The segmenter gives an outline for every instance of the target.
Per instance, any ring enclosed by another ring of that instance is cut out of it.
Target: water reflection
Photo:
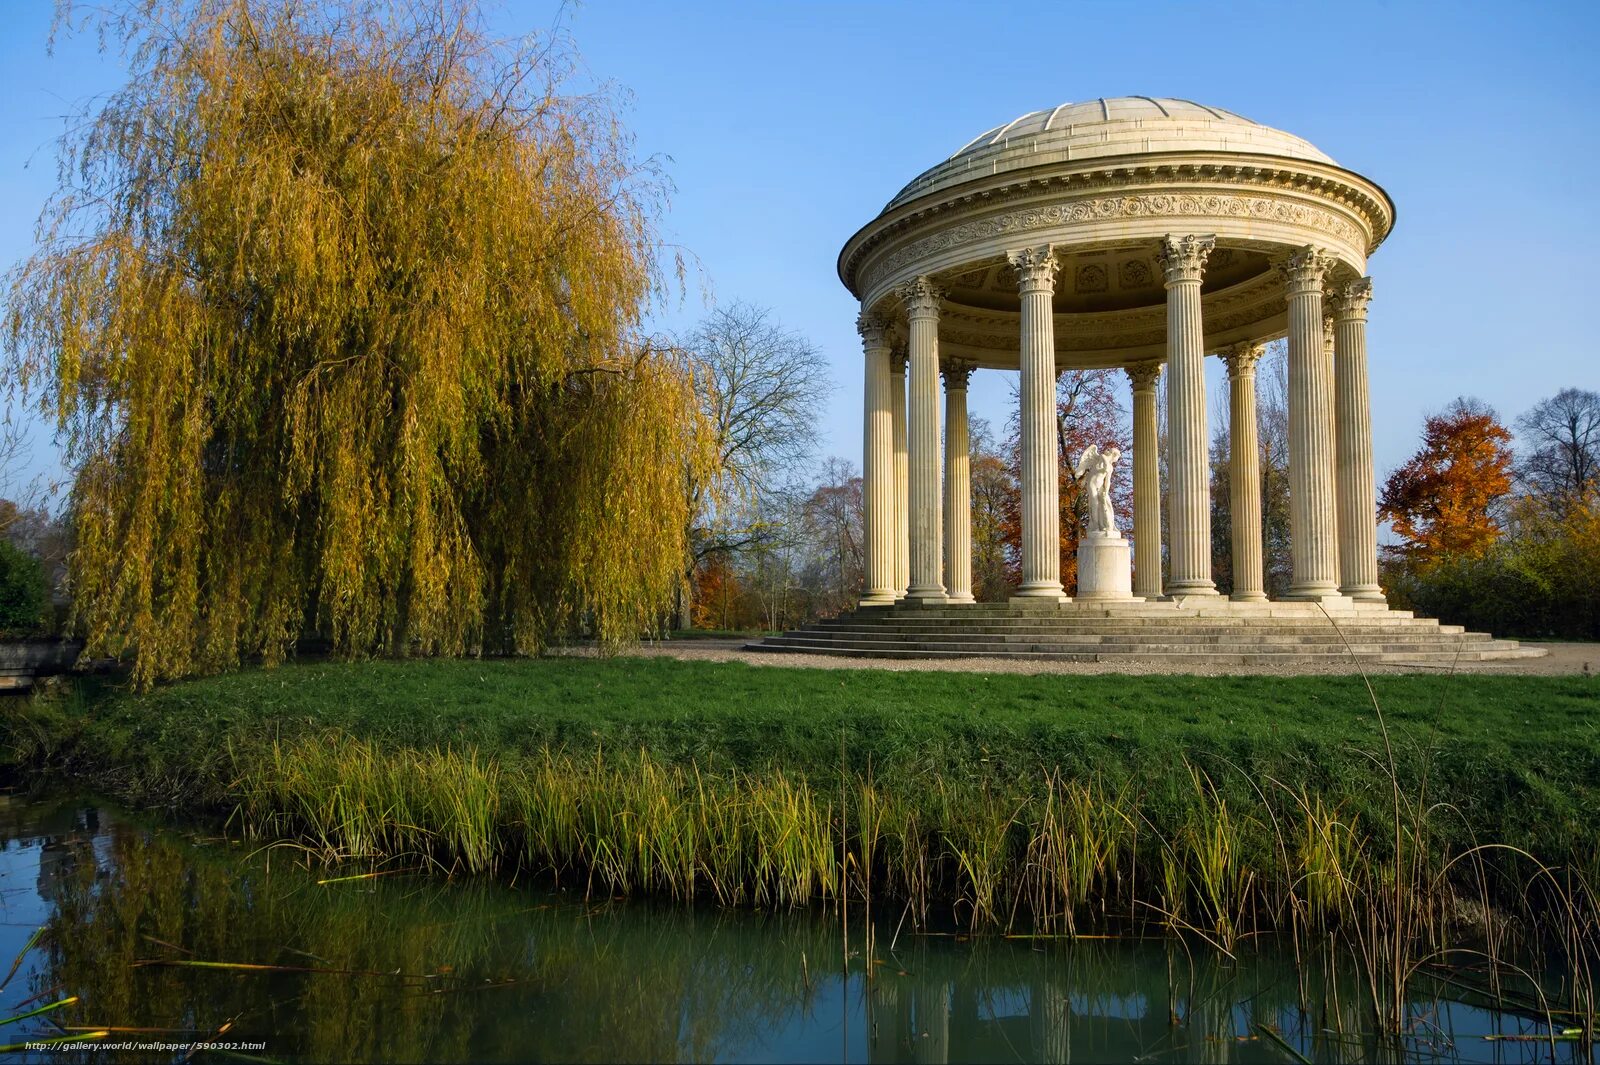
[[[852,920],[848,959],[837,917],[811,912],[769,914],[582,899],[581,884],[567,891],[404,876],[317,883],[338,873],[305,870],[288,850],[249,855],[243,846],[143,824],[92,803],[30,804],[0,799],[0,967],[6,967],[41,924],[45,934],[0,995],[0,1018],[72,994],[82,1001],[41,1019],[1,1028],[5,1041],[66,1035],[93,1025],[147,1030],[110,1037],[176,1040],[211,1037],[264,1043],[275,1060],[358,1061],[1132,1061],[1290,1061],[1278,1038],[1317,1061],[1391,1060],[1395,1049],[1372,1042],[1356,974],[1347,966],[1297,965],[1286,951],[1258,948],[1232,965],[1169,941],[1008,939],[896,933],[895,913],[878,922],[870,949],[860,919]],[[1550,1044],[1488,1042],[1484,1033],[1544,1033],[1540,1022],[1443,998],[1417,1001],[1404,1052],[1414,1060],[1549,1061]],[[276,966],[271,969],[213,968],[196,962]],[[1571,1043],[1556,1047],[1562,1061],[1577,1053]],[[106,1057],[52,1054],[51,1061]]]

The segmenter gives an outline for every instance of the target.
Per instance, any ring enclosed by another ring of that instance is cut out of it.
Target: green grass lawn
[[[1049,769],[1139,790],[1155,808],[1194,793],[1188,765],[1200,766],[1228,794],[1244,797],[1277,781],[1349,804],[1379,824],[1390,795],[1378,718],[1361,677],[1040,675],[800,669],[620,657],[611,659],[429,660],[300,664],[195,680],[136,696],[108,687],[34,705],[7,726],[11,763],[95,774],[136,797],[198,802],[223,801],[228,751],[263,740],[334,729],[384,746],[473,748],[506,763],[544,749],[630,753],[644,748],[662,762],[759,770],[775,766],[836,787],[842,755],[852,770],[914,787],[919,780],[1017,782]],[[1447,801],[1461,811],[1448,831],[1543,849],[1583,840],[1600,845],[1600,681],[1590,677],[1390,675],[1371,679],[1393,739],[1402,787]]]

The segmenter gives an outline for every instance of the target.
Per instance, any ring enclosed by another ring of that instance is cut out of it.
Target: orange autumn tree
[[[1076,586],[1076,559],[1085,508],[1073,469],[1078,458],[1091,444],[1103,450],[1115,446],[1125,457],[1115,468],[1112,488],[1113,504],[1120,523],[1126,524],[1132,512],[1131,443],[1119,395],[1121,371],[1112,369],[1066,370],[1057,380],[1058,467],[1060,520],[1060,577],[1069,595]],[[1021,536],[1021,500],[1019,487],[1004,525],[1013,584],[1020,583]],[[1012,483],[1021,486],[1020,424],[1014,421],[1009,448]]]
[[[1472,400],[1459,399],[1441,413],[1427,418],[1421,448],[1387,480],[1379,503],[1379,516],[1391,522],[1395,531],[1405,542],[1394,550],[1401,560],[1423,572],[1446,559],[1481,557],[1503,532],[1493,514],[1494,504],[1511,490],[1511,434],[1498,420],[1493,410]]]

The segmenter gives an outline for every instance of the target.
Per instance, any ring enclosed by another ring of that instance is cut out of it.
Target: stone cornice
[[[1330,208],[1343,207],[1367,223],[1359,241],[1369,254],[1387,237],[1395,222],[1394,205],[1382,188],[1358,174],[1340,167],[1308,161],[1229,153],[1177,153],[1131,155],[1122,160],[1102,159],[1074,170],[1071,163],[1053,162],[1030,169],[1007,172],[997,184],[994,178],[979,178],[886,211],[849,238],[838,260],[838,274],[848,288],[860,295],[859,270],[866,257],[884,243],[909,230],[920,228],[944,214],[980,207],[1001,207],[1048,193],[1083,196],[1096,192],[1113,193],[1126,187],[1166,183],[1231,186],[1268,192],[1295,193],[1327,201]]]

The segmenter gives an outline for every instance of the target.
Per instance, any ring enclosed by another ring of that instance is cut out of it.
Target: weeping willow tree
[[[71,582],[88,652],[131,656],[139,682],[226,668],[248,655],[278,662],[306,634],[325,636],[341,654],[530,652],[580,625],[615,643],[650,627],[675,593],[686,549],[683,471],[707,460],[689,368],[640,336],[641,315],[674,279],[656,253],[665,179],[635,158],[611,95],[570,93],[571,52],[547,40],[495,41],[467,1],[142,0],[91,21],[126,50],[130,81],[63,136],[60,189],[41,217],[37,251],[12,274],[6,311],[7,368],[14,385],[55,419],[76,477]]]

